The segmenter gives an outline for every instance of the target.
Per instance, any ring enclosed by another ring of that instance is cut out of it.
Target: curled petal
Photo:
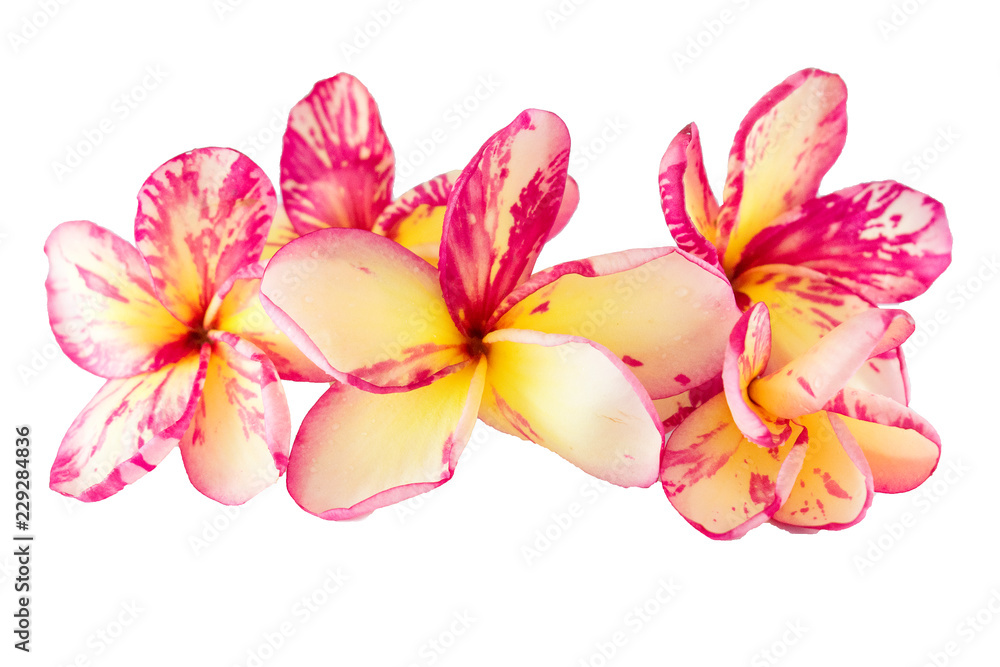
[[[394,201],[382,211],[374,225],[372,231],[395,241],[433,265],[437,267],[445,211],[448,198],[461,171],[455,170],[438,176],[413,188]]]
[[[934,471],[940,458],[941,442],[937,432],[924,418],[905,406],[888,398],[860,390],[848,388],[840,392],[824,406],[825,411],[837,413],[857,441],[873,474],[875,492],[898,493],[914,489],[926,480]]]
[[[702,259],[713,266],[719,266],[718,253],[714,244],[717,238],[716,222],[719,206],[711,190],[704,167],[700,141],[696,125],[692,123],[682,130],[669,145],[660,163],[659,184],[661,204],[668,228],[678,247]]]
[[[261,262],[266,265],[267,261],[283,246],[300,236],[293,227],[283,206],[279,204],[276,210],[273,222],[269,230],[264,249],[261,256]]]
[[[786,525],[808,528],[836,530],[846,528],[860,521],[864,516],[873,499],[874,489],[872,473],[864,456],[852,434],[837,415],[820,412],[800,417],[797,421],[805,428],[804,439],[807,443],[804,461],[787,500],[773,516],[773,520]]]
[[[754,265],[785,264],[805,266],[830,276],[877,303],[898,303],[922,294],[947,267],[951,259],[952,238],[943,206],[932,198],[893,181],[858,185],[808,202],[776,219],[749,242],[741,253],[736,274]]]
[[[270,260],[260,287],[265,312],[310,360],[331,376],[365,390],[379,392],[408,390],[425,384],[470,359],[466,341],[453,324],[442,297],[437,271],[410,251],[384,237],[363,230],[331,229],[316,231],[285,246]]]
[[[312,91],[291,109],[283,142],[281,161],[281,192],[291,223],[300,235],[319,229],[333,227],[371,230],[378,215],[391,201],[395,167],[394,155],[384,130],[376,103],[362,83],[349,74],[343,73],[316,83]]]
[[[600,345],[582,338],[503,328],[484,337],[488,367],[480,418],[498,430],[540,444],[592,475],[621,486],[649,486],[656,480],[664,432],[651,400],[636,378],[620,360]]]
[[[718,394],[687,417],[668,438],[664,452],[660,479],[664,490],[671,503],[689,523],[708,536],[718,539],[735,539],[769,519],[785,501],[800,470],[805,452],[804,445],[790,438],[778,446],[762,447],[746,439],[733,421],[724,395]]]
[[[796,73],[767,93],[750,111],[737,132],[729,159],[728,175],[718,221],[719,239],[715,245],[723,250],[722,264],[730,273],[745,245],[779,215],[815,197],[821,180],[840,154],[846,139],[846,87],[838,76],[809,68]]]
[[[164,366],[157,370],[127,378],[108,380],[72,424],[62,441],[50,474],[50,487],[59,493],[89,502],[107,498],[152,470],[181,439],[190,423],[201,394],[210,352],[206,344],[200,352],[193,352],[176,363]]]
[[[505,297],[530,275],[538,255],[555,225],[566,185],[569,148],[569,135],[565,124],[552,113],[528,109],[488,140],[458,178],[452,193],[445,216],[443,238],[440,254],[441,283],[448,308],[459,328],[464,334],[483,335],[486,331],[485,324]]]
[[[524,329],[589,338],[607,348],[625,362],[655,400],[677,395],[701,384],[719,373],[728,333],[739,316],[729,283],[722,274],[699,260],[672,247],[625,251],[562,264],[534,275],[507,297],[496,312],[501,315],[490,327]]]
[[[306,511],[326,519],[350,519],[366,515],[377,509],[433,489],[450,479],[475,424],[483,392],[486,364],[482,359],[478,362],[469,362],[460,370],[412,391],[388,394],[373,394],[342,384],[334,384],[308,413],[296,437],[288,470],[288,489],[293,498]]]
[[[214,331],[209,333],[212,345],[203,391],[189,428],[179,445],[190,481],[201,493],[223,504],[232,505],[242,504],[273,483],[284,473],[288,459],[291,426],[287,402],[277,374],[267,356],[251,344],[230,333]]]
[[[129,377],[158,369],[187,355],[193,347],[188,337],[189,329],[169,313],[157,299],[149,279],[148,268],[137,250],[112,232],[86,221],[61,223],[50,235],[44,247],[49,260],[49,272],[46,282],[50,325],[61,348],[77,365],[99,376],[108,378]]]
[[[277,197],[265,173],[248,158],[235,150],[224,148],[203,148],[185,153],[163,164],[146,180],[138,195],[139,206],[135,223],[136,244],[149,266],[154,289],[159,299],[178,319],[194,328],[200,328],[212,298],[229,278],[245,265],[259,261],[275,211]]]
[[[901,310],[870,309],[853,317],[826,334],[806,352],[776,371],[755,381],[750,385],[749,394],[755,402],[777,416],[789,419],[819,410],[842,389],[850,378],[872,357],[897,347],[914,331],[914,322],[908,314]]]
[[[572,176],[567,176],[565,188],[555,220],[548,236],[548,240],[553,239],[565,228],[578,206],[580,197],[578,184]]]

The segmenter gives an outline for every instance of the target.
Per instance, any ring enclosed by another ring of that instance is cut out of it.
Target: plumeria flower
[[[87,502],[104,499],[146,474],[178,444],[191,482],[203,494],[225,504],[243,503],[285,473],[290,439],[289,413],[279,376],[317,380],[327,378],[276,329],[260,308],[257,286],[262,272],[259,261],[277,201],[273,187],[259,167],[239,152],[223,148],[206,148],[185,153],[163,164],[146,180],[139,193],[134,246],[104,228],[87,221],[66,222],[53,230],[44,247],[51,266],[46,283],[50,324],[61,349],[80,367],[108,380],[72,424],[62,442],[51,471],[50,488]]]
[[[667,396],[719,372],[727,334],[739,316],[727,281],[700,261],[671,248],[632,251],[563,264],[530,278],[537,256],[558,220],[567,181],[569,135],[560,118],[548,112],[528,110],[488,140],[456,180],[444,216],[439,268],[385,237],[356,229],[321,229],[286,245],[269,262],[260,291],[269,315],[317,365],[339,380],[307,414],[292,449],[288,479],[290,495],[306,510],[325,519],[354,518],[436,487],[450,479],[478,417],[500,431],[540,444],[593,475],[622,486],[648,486],[657,479],[664,430],[642,380]],[[306,266],[313,267],[307,281],[300,280]]]
[[[372,231],[397,242],[436,266],[447,199],[460,172],[456,170],[438,176],[417,186],[394,200],[392,195],[395,173],[395,156],[382,124],[376,103],[364,85],[352,75],[341,73],[333,77],[317,82],[310,93],[290,110],[281,159],[281,190],[283,200],[263,256],[266,261],[281,247],[293,239],[318,229],[345,228]],[[577,183],[569,178],[559,216],[551,232],[553,236],[565,226],[578,202]]]
[[[660,166],[661,201],[668,226],[679,247],[722,269],[730,279],[742,310],[759,301],[770,308],[775,353],[787,361],[799,355],[839,324],[877,304],[899,303],[923,293],[950,263],[952,241],[943,206],[930,197],[893,181],[864,183],[823,196],[817,195],[821,180],[841,152],[846,138],[846,89],[839,76],[811,69],[796,73],[766,94],[750,111],[737,132],[730,155],[722,205],[718,204],[707,181],[697,127],[693,123],[680,132],[668,147]],[[851,382],[907,404],[908,389],[901,351],[891,350],[866,362]]]
[[[660,481],[671,503],[695,527],[712,538],[735,539],[765,521],[800,529],[843,529],[862,520],[875,492],[897,493],[916,488],[934,471],[940,455],[940,439],[932,427],[915,412],[893,399],[846,385],[854,373],[872,358],[897,347],[915,330],[912,319],[902,310],[867,309],[834,328],[800,356],[784,364],[774,362],[768,306],[758,302],[744,314],[732,332],[724,363],[724,389],[687,416],[666,442]]]

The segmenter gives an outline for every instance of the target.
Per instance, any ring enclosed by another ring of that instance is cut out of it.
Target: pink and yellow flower
[[[259,167],[245,156],[231,149],[207,148],[184,153],[160,166],[139,190],[134,247],[110,231],[87,221],[66,222],[53,231],[44,247],[51,266],[46,283],[50,324],[60,347],[78,366],[108,380],[68,429],[51,470],[50,486],[60,493],[90,502],[108,497],[152,470],[178,444],[191,482],[200,492],[224,504],[242,504],[285,472],[290,440],[290,416],[279,377],[319,380],[327,378],[278,331],[260,307],[257,286],[263,271],[259,261],[276,206],[275,190]]]
[[[559,223],[567,186],[568,133],[561,119],[547,112],[528,110],[487,141],[454,183],[444,216],[438,268],[397,243],[360,229],[324,229],[287,244],[269,262],[260,291],[269,315],[319,367],[339,380],[308,413],[296,438],[289,463],[288,488],[293,497],[305,510],[327,519],[353,518],[436,487],[450,479],[478,417],[500,431],[539,443],[589,473],[623,486],[647,486],[657,480],[664,430],[643,382],[659,397],[673,395],[718,374],[727,334],[739,315],[725,276],[674,248],[628,251],[565,264],[531,276],[538,253]]]
[[[767,520],[786,526],[813,529],[842,529],[862,520],[875,492],[899,493],[916,487],[934,471],[940,455],[940,439],[932,427],[915,412],[891,398],[847,385],[850,378],[869,360],[899,346],[914,330],[912,319],[902,310],[867,309],[838,325],[805,352],[786,363],[776,363],[772,352],[771,325],[767,307],[761,302],[748,309],[732,332],[724,363],[724,389],[693,411],[667,439],[660,480],[671,503],[693,526],[712,538],[735,539]]]
[[[377,104],[367,89],[357,78],[344,72],[333,77],[317,82],[310,93],[291,109],[283,144],[280,175],[283,204],[279,211],[262,259],[268,260],[283,245],[309,232],[329,228],[363,229],[390,238],[436,266],[447,200],[460,171],[447,172],[415,187],[394,200],[392,196],[395,174],[395,155],[383,127]],[[551,232],[554,236],[565,226],[578,202],[577,184],[569,178],[559,216]]]

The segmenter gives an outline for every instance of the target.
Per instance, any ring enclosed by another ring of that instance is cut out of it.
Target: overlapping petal
[[[839,76],[808,68],[793,75],[767,93],[749,112],[737,132],[729,159],[729,169],[717,225],[719,237],[715,245],[724,250],[721,260],[727,272],[731,272],[742,248],[768,224],[783,213],[815,197],[821,180],[840,154],[846,139],[846,88]]]
[[[540,444],[592,475],[621,486],[649,486],[657,479],[663,436],[662,426],[650,399],[636,378],[616,356],[601,346],[583,338],[513,329],[499,329],[484,337],[487,362],[487,376],[480,416],[486,423],[504,432]]]
[[[701,145],[696,125],[692,123],[681,131],[669,145],[660,163],[659,184],[661,204],[668,228],[679,248],[696,256],[714,266],[720,266],[718,252],[715,246],[718,237],[716,226],[719,206],[709,185],[703,161]]]
[[[384,209],[374,224],[372,231],[391,239],[402,245],[433,265],[437,267],[445,212],[448,198],[460,173],[456,170],[438,176],[415,187],[401,196]]]
[[[943,205],[932,198],[893,181],[857,185],[810,201],[777,218],[750,240],[738,255],[736,274],[752,266],[771,264],[788,264],[809,267],[834,278],[876,303],[896,303],[910,299],[924,292],[950,263],[952,240]]]
[[[74,421],[61,443],[50,473],[50,487],[57,492],[89,502],[107,498],[152,470],[181,439],[188,427],[200,398],[208,364],[210,349],[206,344],[200,352],[194,351],[176,363],[132,377],[108,380]]]
[[[383,127],[376,103],[362,83],[349,74],[343,73],[316,83],[312,91],[291,110],[283,142],[281,161],[281,188],[284,204],[292,224],[300,235],[319,229],[333,227],[371,230],[378,216],[391,200],[395,168],[394,155]]]
[[[62,223],[51,233],[45,245],[45,251],[49,259],[49,272],[46,282],[50,325],[60,346],[70,359],[86,370],[105,378],[130,377],[159,369],[165,364],[177,361],[190,351],[188,328],[169,313],[157,299],[149,279],[148,268],[137,250],[118,236],[103,228],[86,221]]]
[[[265,353],[231,333],[211,331],[212,353],[207,365],[203,390],[189,427],[180,444],[185,467],[192,484],[205,495],[223,504],[232,505],[242,504],[276,481],[287,466],[291,428],[287,402],[276,371]]]
[[[720,373],[707,381],[686,391],[676,395],[661,399],[654,399],[654,405],[666,432],[672,431],[689,415],[696,409],[723,391],[723,381]]]
[[[466,338],[457,330],[444,303],[437,271],[410,251],[384,237],[361,230],[329,229],[316,231],[289,244],[270,260],[260,287],[265,312],[316,366],[339,380],[373,392],[400,391],[423,385],[469,359]]]
[[[583,337],[605,346],[626,363],[654,399],[677,395],[701,384],[718,374],[728,334],[739,316],[728,281],[721,273],[673,247],[625,251],[562,264],[534,275],[509,295],[497,310],[498,319],[490,327],[524,329]]]
[[[146,180],[138,195],[139,204],[135,225],[136,245],[148,264],[155,293],[161,303],[181,321],[194,328],[199,328],[212,298],[235,272],[247,264],[257,262],[264,247],[276,205],[276,194],[264,172],[245,155],[228,148],[204,148],[185,153],[163,164]]]
[[[261,262],[266,265],[267,261],[282,247],[300,236],[293,226],[283,206],[279,204],[276,209],[273,222],[269,230],[264,249],[261,255]]]
[[[477,336],[485,334],[485,324],[503,299],[531,274],[536,259],[556,223],[566,183],[569,148],[569,134],[563,122],[552,113],[528,109],[488,140],[458,178],[448,204],[440,253],[441,282],[449,310],[462,333]]]
[[[325,519],[348,519],[363,516],[379,508],[430,490],[450,479],[475,424],[483,392],[487,363],[481,359],[427,385],[407,392],[375,395],[343,384],[333,385],[308,413],[296,438],[288,468],[288,490],[302,508]]]

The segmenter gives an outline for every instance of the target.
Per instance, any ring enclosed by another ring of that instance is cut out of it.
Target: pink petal
[[[485,337],[487,376],[480,418],[498,430],[540,444],[592,475],[621,486],[650,486],[657,478],[663,435],[662,426],[649,396],[625,364],[602,346],[582,338],[512,329],[499,329]]]
[[[198,354],[197,350],[175,363],[133,377],[108,380],[74,421],[62,441],[50,474],[50,487],[59,493],[89,502],[107,498],[152,470],[181,439],[189,425],[202,392],[210,350],[206,344]]]
[[[893,181],[858,185],[808,202],[778,218],[746,245],[735,270],[737,274],[752,266],[767,264],[786,264],[807,266],[838,280],[876,303],[898,303],[922,294],[951,262],[952,239],[943,206],[934,199]]]
[[[449,196],[460,173],[456,170],[442,174],[413,188],[394,201],[382,211],[374,225],[372,231],[393,240],[402,245],[433,265],[437,267],[445,211]]]
[[[458,332],[445,306],[436,269],[392,240],[363,230],[329,229],[311,233],[285,246],[269,261],[260,289],[265,312],[300,350],[319,368],[339,380],[369,391],[381,392],[409,390],[429,383],[438,376],[450,373],[470,358],[466,338]]]
[[[80,367],[105,378],[128,377],[152,371],[179,360],[198,346],[189,340],[189,329],[170,314],[157,299],[149,279],[148,268],[137,250],[115,234],[90,222],[64,222],[51,233],[45,245],[50,267],[46,283],[50,324],[61,349]]]
[[[530,275],[537,257],[555,225],[566,185],[569,148],[569,134],[563,122],[552,113],[528,109],[488,140],[461,174],[452,193],[445,217],[440,259],[441,281],[449,310],[462,333],[477,336],[487,333],[484,326],[502,300]]]
[[[713,266],[719,266],[718,253],[714,244],[717,236],[715,225],[719,207],[708,182],[703,162],[701,145],[696,125],[692,123],[682,130],[669,145],[660,163],[659,186],[661,204],[668,228],[678,247],[702,259]]]
[[[452,477],[460,455],[471,435],[483,393],[486,363],[481,361],[468,363],[460,370],[411,391],[388,394],[373,394],[342,384],[334,384],[308,413],[296,437],[288,470],[288,489],[293,498],[306,511],[326,519],[350,519],[364,516],[375,510],[436,488]]]
[[[208,335],[213,343],[203,391],[189,429],[180,443],[185,467],[192,484],[203,494],[223,504],[232,505],[242,504],[273,483],[284,473],[288,459],[291,426],[287,402],[276,372],[265,354],[251,344],[230,333],[213,331]]]
[[[371,230],[379,214],[391,201],[395,169],[393,151],[384,131],[376,103],[362,83],[349,74],[343,73],[316,83],[311,92],[291,109],[283,143],[281,162],[281,189],[285,206],[293,226],[300,235],[319,229],[333,227]]]
[[[567,176],[565,188],[556,217],[555,221],[549,233],[547,240],[551,240],[561,233],[568,223],[578,206],[580,197],[578,184],[572,176]]]
[[[259,261],[276,208],[276,194],[265,173],[247,157],[236,151],[224,148],[203,148],[185,153],[163,164],[146,180],[138,195],[139,206],[135,224],[136,244],[149,266],[154,289],[159,299],[178,319],[194,328],[200,328],[211,299],[231,275],[245,265]]]
[[[279,203],[276,210],[273,222],[269,230],[264,250],[262,251],[261,262],[266,265],[267,261],[282,247],[300,236],[294,229],[283,206]]]
[[[684,419],[709,400],[722,393],[724,389],[721,373],[707,381],[682,393],[662,399],[655,399],[654,404],[664,428],[667,433],[677,428]]]
[[[562,264],[536,274],[512,292],[497,309],[498,321],[490,321],[487,327],[523,329],[588,338],[607,348],[623,360],[655,400],[683,393],[719,374],[728,334],[739,316],[728,281],[720,271],[673,247],[625,251]]]
[[[766,94],[750,111],[737,132],[729,160],[729,171],[717,225],[719,236],[715,246],[724,249],[722,264],[730,273],[744,247],[764,228],[781,214],[815,197],[821,180],[840,154],[846,139],[846,88],[839,76],[808,68],[794,74]]]

